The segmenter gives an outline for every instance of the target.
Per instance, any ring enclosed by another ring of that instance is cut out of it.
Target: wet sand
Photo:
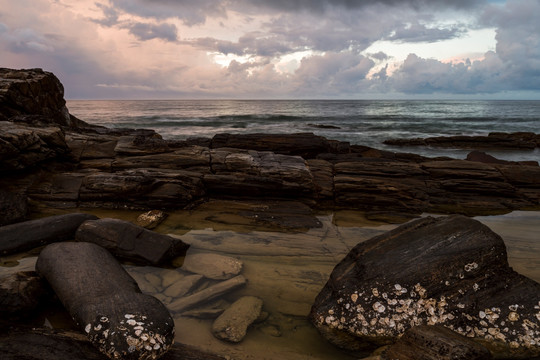
[[[264,300],[264,311],[269,314],[265,321],[252,325],[241,344],[231,344],[216,339],[211,333],[212,319],[201,319],[175,314],[177,341],[186,344],[235,359],[355,359],[326,342],[309,323],[306,318],[314,299],[325,283],[333,268],[354,245],[397,226],[369,221],[359,212],[352,211],[333,213],[317,214],[316,218],[321,225],[315,228],[303,229],[307,219],[302,218],[297,227],[289,220],[287,227],[272,226],[267,222],[261,222],[252,210],[257,205],[241,202],[216,201],[205,205],[194,211],[178,211],[170,214],[166,221],[159,226],[156,231],[178,236],[191,245],[188,255],[200,252],[210,252],[236,257],[244,262],[243,274],[248,280],[247,286],[223,297],[228,303],[244,295],[258,296]],[[476,217],[503,238],[508,248],[509,261],[515,270],[539,282],[540,280],[540,212],[517,211],[506,215]],[[152,273],[155,283],[148,293],[162,298],[161,276],[165,271],[157,268],[128,266],[128,271],[136,275]],[[134,221],[140,212],[124,211],[93,210],[89,212],[101,217],[113,217]],[[0,267],[0,276],[9,272],[32,269],[35,257],[20,259],[17,267]],[[5,265],[16,264],[16,257],[0,259]]]

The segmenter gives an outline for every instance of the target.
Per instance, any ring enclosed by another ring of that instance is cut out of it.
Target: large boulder
[[[72,119],[65,105],[63,85],[54,74],[38,69],[27,69],[17,70],[4,68],[0,68],[0,121],[2,117],[6,120],[14,116],[27,114],[42,115],[47,117],[53,119],[56,124],[64,126],[72,126]]]
[[[95,220],[98,218],[94,215],[79,213],[60,215],[37,219],[13,224],[0,227],[0,255],[11,254],[28,250],[56,242],[74,239],[76,231],[81,224],[88,220]]]
[[[107,249],[117,257],[141,264],[159,265],[173,258],[184,255],[189,246],[178,239],[151,231],[126,221],[108,218],[97,220],[84,222],[78,229],[76,233],[75,240],[83,242],[91,242]]]
[[[477,221],[463,216],[455,216],[435,218],[428,217],[413,221],[384,234],[357,245],[334,269],[326,285],[317,297],[310,314],[310,319],[323,335],[333,343],[346,349],[357,350],[390,343],[412,326],[440,324],[458,333],[485,343],[492,350],[510,356],[528,356],[540,354],[540,284],[513,271],[508,264],[504,242],[499,236]]]
[[[83,242],[68,242],[48,245],[41,253],[36,264],[36,271],[48,281],[57,296],[83,333],[87,336],[94,346],[111,359],[156,359],[163,355],[171,346],[174,340],[174,321],[165,306],[156,298],[142,293],[134,280],[107,250],[97,245]]]

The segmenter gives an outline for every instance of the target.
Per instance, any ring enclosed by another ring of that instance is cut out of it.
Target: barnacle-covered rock
[[[95,347],[112,359],[157,359],[169,349],[174,340],[174,322],[169,312],[161,302],[152,296],[142,294],[134,279],[129,275],[108,251],[92,243],[78,242],[69,242],[49,245],[41,252],[36,265],[36,271],[49,282],[52,288],[71,316]]]
[[[406,224],[389,232],[359,244],[336,266],[323,290],[319,294],[311,310],[310,319],[324,336],[340,347],[355,350],[391,343],[411,327],[422,325],[442,325],[456,332],[484,343],[490,350],[508,357],[519,356],[537,356],[540,352],[540,284],[513,271],[508,265],[504,241],[488,228],[475,220],[462,216],[451,216],[438,218],[427,217]]]

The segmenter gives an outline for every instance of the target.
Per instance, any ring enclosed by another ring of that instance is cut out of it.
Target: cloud
[[[464,26],[457,25],[453,25],[449,27],[444,27],[440,28],[427,26],[416,21],[415,23],[403,24],[394,30],[391,35],[386,38],[386,40],[406,42],[434,42],[456,38],[462,36],[466,31]]]
[[[130,23],[122,26],[129,29],[129,33],[133,35],[142,41],[157,39],[173,42],[177,41],[177,37],[178,33],[177,28],[174,24],[169,24],[165,23],[156,25],[157,24],[141,23]]]

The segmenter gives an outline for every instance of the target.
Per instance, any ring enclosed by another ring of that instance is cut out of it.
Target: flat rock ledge
[[[427,217],[410,222],[384,234],[357,245],[334,269],[327,283],[316,299],[310,314],[310,319],[324,337],[339,347],[355,351],[363,350],[392,343],[411,327],[423,325],[442,325],[460,334],[480,342],[495,354],[501,354],[507,358],[526,358],[540,355],[540,284],[513,271],[508,264],[505,246],[502,239],[488,228],[477,221],[463,216],[455,215],[437,218]]]
[[[107,250],[92,243],[76,242],[52,244],[43,249],[36,264],[37,273],[46,279],[68,312],[82,331],[96,348],[111,359],[157,359],[166,353],[174,341],[174,322],[167,308],[158,300],[151,296],[142,294],[134,279],[130,276]]]

